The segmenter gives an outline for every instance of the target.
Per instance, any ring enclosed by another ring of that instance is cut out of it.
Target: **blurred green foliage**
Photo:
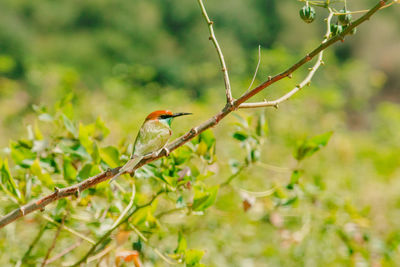
[[[91,248],[90,240],[97,241],[107,232],[133,198],[133,206],[145,205],[156,192],[164,192],[150,205],[142,208],[101,243],[95,252],[99,253],[108,246],[115,246],[107,256],[112,260],[119,249],[138,250],[141,261],[152,266],[166,266],[166,260],[183,262],[188,266],[293,266],[350,265],[395,266],[400,259],[400,197],[400,100],[396,89],[400,83],[398,48],[400,27],[396,26],[398,7],[392,7],[380,12],[343,43],[336,45],[325,52],[325,66],[318,71],[311,85],[276,110],[237,111],[211,130],[206,131],[170,155],[138,170],[134,178],[125,175],[112,184],[103,183],[82,192],[78,198],[62,199],[48,206],[46,210],[26,216],[0,230],[0,264],[6,266],[22,263],[30,267],[42,263],[60,222],[86,237],[79,246],[52,264],[75,263]],[[145,116],[154,109],[194,112],[191,120],[183,119],[172,125],[176,137],[208,118],[224,105],[223,82],[216,55],[208,38],[208,33],[196,1],[158,0],[112,1],[52,1],[2,0],[0,4],[0,115],[0,215],[5,214],[54,190],[54,185],[61,188],[74,184],[109,168],[119,166],[128,160],[135,135]],[[317,7],[315,21],[309,25],[300,21],[299,12],[303,4],[296,1],[209,1],[205,3],[228,64],[235,97],[244,92],[250,84],[258,58],[258,45],[261,44],[261,65],[255,84],[287,68],[320,42],[324,32],[326,11]],[[307,72],[308,65],[253,99],[273,99],[297,84]],[[62,230],[50,258],[75,243],[81,238],[69,230]],[[377,1],[347,1],[347,10],[366,9]],[[335,6],[338,11],[344,7],[340,1]]]

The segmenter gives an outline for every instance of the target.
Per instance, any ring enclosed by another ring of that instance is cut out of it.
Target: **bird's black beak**
[[[170,117],[174,117],[172,118],[181,116],[186,115],[190,115],[193,113],[189,113],[181,112],[179,113],[175,113]]]

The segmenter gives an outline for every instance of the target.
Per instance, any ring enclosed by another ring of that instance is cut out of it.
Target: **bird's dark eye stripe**
[[[166,119],[171,117],[171,115],[161,115],[160,118],[162,119]]]

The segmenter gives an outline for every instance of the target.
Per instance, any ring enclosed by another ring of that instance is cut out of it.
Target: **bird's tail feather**
[[[112,178],[111,179],[109,183],[110,183],[114,180],[120,176],[124,173],[128,171],[129,171],[133,170],[136,166],[143,158],[142,156],[133,156],[133,158],[128,161],[119,171],[116,175]]]

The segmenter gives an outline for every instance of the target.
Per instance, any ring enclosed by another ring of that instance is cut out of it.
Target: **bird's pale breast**
[[[164,147],[171,135],[171,131],[169,127],[163,123],[156,120],[151,120],[145,122],[142,126],[139,132],[135,142],[134,149],[134,155],[144,156],[145,155],[159,150]]]

